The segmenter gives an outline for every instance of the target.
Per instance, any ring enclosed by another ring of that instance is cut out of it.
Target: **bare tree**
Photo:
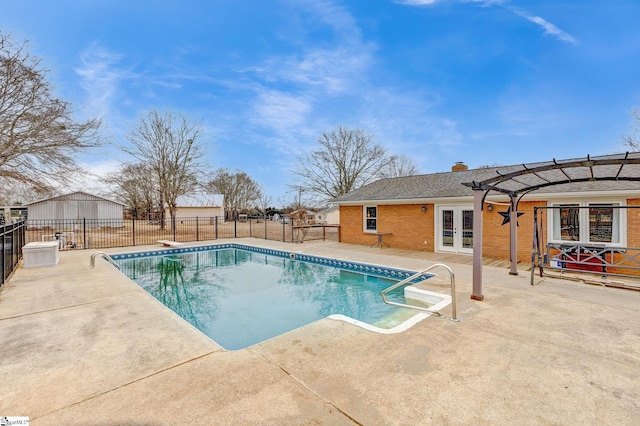
[[[55,195],[55,192],[53,188],[43,187],[34,187],[28,184],[18,181],[11,181],[6,183],[6,185],[0,185],[0,205],[19,205],[38,200],[51,197]]]
[[[319,149],[298,158],[297,165],[293,173],[299,177],[299,185],[304,187],[307,191],[325,200],[335,198],[370,182],[379,176],[380,172],[388,163],[390,159],[382,146],[373,143],[370,137],[362,130],[357,129],[353,130],[339,125],[336,129],[323,134],[318,140]]]
[[[634,120],[633,131],[631,135],[626,135],[622,136],[623,144],[627,147],[634,151],[640,151],[640,107],[634,107],[631,113]]]
[[[224,198],[224,206],[226,214],[231,213],[234,218],[239,212],[251,208],[261,196],[260,188],[257,182],[247,174],[241,170],[237,170],[233,173],[225,168],[221,168],[215,171],[213,175],[205,185],[205,190],[209,193],[216,193],[223,194]]]
[[[129,208],[134,219],[142,218],[149,219],[155,216],[155,212],[159,203],[159,186],[157,183],[156,176],[152,170],[144,164],[139,163],[135,164],[124,164],[117,172],[107,175],[104,181],[111,189],[114,196],[125,204]]]
[[[74,121],[70,104],[54,96],[52,87],[47,78],[47,71],[40,66],[40,59],[30,55],[27,42],[17,43],[7,34],[0,32],[0,185],[5,186],[12,182],[26,183],[37,191],[46,191],[52,182],[65,182],[71,171],[77,169],[73,156],[81,151],[98,145],[97,132],[101,121],[97,119],[80,122]]]
[[[293,226],[292,230],[295,241],[299,242],[303,242],[307,235],[311,227],[305,225],[312,225],[309,221],[309,216],[307,215],[309,202],[310,203],[314,202],[305,196],[306,190],[302,186],[292,187],[291,193],[294,193],[294,197],[288,208],[289,214]]]
[[[267,214],[267,210],[269,206],[272,202],[272,197],[268,196],[265,191],[264,188],[259,189],[260,194],[257,200],[258,207],[261,212],[262,213],[264,218],[266,219]]]
[[[137,125],[128,137],[131,146],[122,147],[123,151],[131,155],[151,170],[157,183],[158,199],[158,207],[161,212],[160,226],[164,230],[164,207],[168,206],[170,215],[173,220],[177,209],[176,201],[178,197],[191,191],[197,186],[202,167],[198,160],[203,156],[199,142],[202,132],[199,126],[188,121],[183,115],[166,112],[161,113],[155,110],[150,110],[146,117],[141,118]]]
[[[419,174],[418,168],[413,159],[405,155],[394,155],[390,157],[387,165],[381,169],[379,178],[389,178],[411,176]]]

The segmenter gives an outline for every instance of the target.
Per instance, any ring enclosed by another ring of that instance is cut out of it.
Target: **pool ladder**
[[[95,260],[97,256],[99,256],[103,258],[118,269],[119,270],[120,270],[120,266],[110,257],[110,255],[105,252],[101,251],[95,251],[91,256],[90,268],[94,268],[95,266]]]
[[[437,311],[432,310],[423,307],[396,302],[391,301],[386,298],[386,294],[391,291],[409,283],[427,272],[437,267],[441,267],[445,269],[449,272],[450,280],[451,297],[452,305],[452,315],[450,319],[452,321],[458,322],[456,310],[455,281],[454,273],[451,268],[444,264],[438,264],[432,265],[397,283],[389,287],[382,291],[382,297],[384,302],[388,304],[403,307],[420,310],[431,313],[443,318],[447,317]]]

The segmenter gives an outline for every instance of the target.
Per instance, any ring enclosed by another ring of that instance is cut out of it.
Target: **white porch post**
[[[471,299],[480,300],[484,299],[482,292],[482,244],[483,202],[484,191],[480,190],[474,190],[474,204],[473,227],[473,285]]]
[[[511,195],[510,198],[511,205],[510,212],[510,259],[511,265],[509,275],[518,275],[517,264],[517,229],[518,219],[517,204],[517,200],[515,196]]]

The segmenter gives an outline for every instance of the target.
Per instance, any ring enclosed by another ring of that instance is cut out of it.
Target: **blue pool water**
[[[289,253],[261,249],[254,251],[235,245],[229,245],[225,248],[193,249],[176,249],[147,254],[116,255],[114,258],[125,274],[160,301],[226,349],[235,350],[252,345],[331,315],[340,314],[380,328],[391,328],[414,315],[416,311],[384,304],[380,292],[412,272],[299,255],[309,261],[294,260]],[[390,299],[405,302],[402,292],[390,295]]]

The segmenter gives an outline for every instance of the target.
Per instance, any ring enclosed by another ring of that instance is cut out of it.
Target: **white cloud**
[[[498,5],[506,3],[509,0],[462,0],[462,2],[467,3],[478,3],[480,6],[485,7],[489,7],[494,5]]]
[[[314,90],[329,94],[338,94],[346,91],[353,86],[354,82],[365,73],[371,63],[372,52],[365,45],[360,48],[340,47],[333,49],[310,49],[300,58],[294,57],[274,59],[263,68],[265,78],[279,80],[286,83],[293,83],[299,85],[300,89]]]
[[[103,181],[108,174],[118,172],[122,162],[108,158],[107,159],[91,162],[78,162],[79,169],[67,176],[70,182],[64,187],[59,188],[60,191],[66,193],[74,191],[83,191],[102,196],[110,195],[111,191]]]
[[[446,0],[395,0],[395,3],[400,4],[411,6],[426,6],[444,2]],[[481,6],[486,7],[502,4],[509,0],[458,0],[459,2],[466,3],[476,3]]]
[[[312,108],[308,101],[301,97],[273,90],[263,92],[254,100],[252,121],[263,126],[269,127],[275,130],[282,129],[289,129],[301,125],[306,119],[309,112]]]
[[[300,45],[301,54],[272,58],[262,66],[255,69],[267,84],[272,83],[295,84],[300,91],[308,90],[333,95],[346,92],[352,88],[371,66],[372,58],[376,48],[374,44],[363,42],[361,32],[355,20],[345,8],[328,1],[313,0],[305,3],[305,11],[313,14],[312,26],[320,24],[331,29],[335,38],[330,48],[326,44],[318,45],[315,38],[305,36],[313,30],[304,26],[298,30],[295,43]]]
[[[297,53],[286,56],[275,56],[249,70],[257,78],[242,87],[255,93],[248,121],[255,126],[252,130],[261,135],[259,139],[282,151],[286,155],[293,155],[316,137],[324,128],[322,108],[327,108],[327,99],[337,99],[341,96],[351,96],[359,91],[371,67],[375,48],[373,44],[363,42],[361,32],[355,21],[345,8],[331,2],[314,0],[305,3],[301,15],[311,13],[311,19],[301,20],[300,28],[288,28],[297,35],[292,41],[296,46]],[[325,40],[320,42],[310,34],[319,26],[324,30],[330,29],[333,36],[329,46]],[[330,107],[328,115],[332,116],[334,112]],[[272,136],[264,136],[265,131]],[[245,78],[250,74],[244,73]]]
[[[558,28],[558,27],[539,16],[535,16],[531,15],[524,11],[520,9],[514,8],[510,8],[515,14],[524,18],[542,27],[545,33],[553,36],[560,40],[573,44],[577,44],[577,39],[565,32]]]
[[[513,7],[507,7],[508,10],[523,18],[542,27],[545,33],[555,37],[560,40],[573,44],[577,44],[578,43],[577,39],[543,18],[539,16],[532,15],[521,9]],[[463,3],[470,3],[477,4],[483,7],[489,7],[497,5],[502,5],[508,3],[508,0],[457,0]],[[434,4],[440,0],[395,0],[396,3],[412,6],[422,6]]]
[[[116,66],[121,60],[123,56],[109,51],[95,44],[81,54],[81,58],[83,66],[74,70],[81,78],[80,86],[87,92],[89,98],[87,103],[90,109],[95,111],[100,115],[106,115],[109,110],[109,105],[117,89],[120,82],[124,79],[130,77],[129,71],[118,69]]]
[[[424,90],[420,91],[413,91],[397,88],[381,88],[377,87],[368,92],[365,102],[367,106],[361,113],[359,125],[373,134],[376,141],[381,144],[392,154],[406,154],[415,160],[423,171],[433,167],[432,160],[440,155],[449,155],[462,143],[462,136],[455,121],[445,116],[432,112],[440,100],[439,96],[435,95]]]
[[[413,6],[419,6],[430,5],[435,3],[439,0],[396,0],[395,2],[399,4],[403,4]]]

